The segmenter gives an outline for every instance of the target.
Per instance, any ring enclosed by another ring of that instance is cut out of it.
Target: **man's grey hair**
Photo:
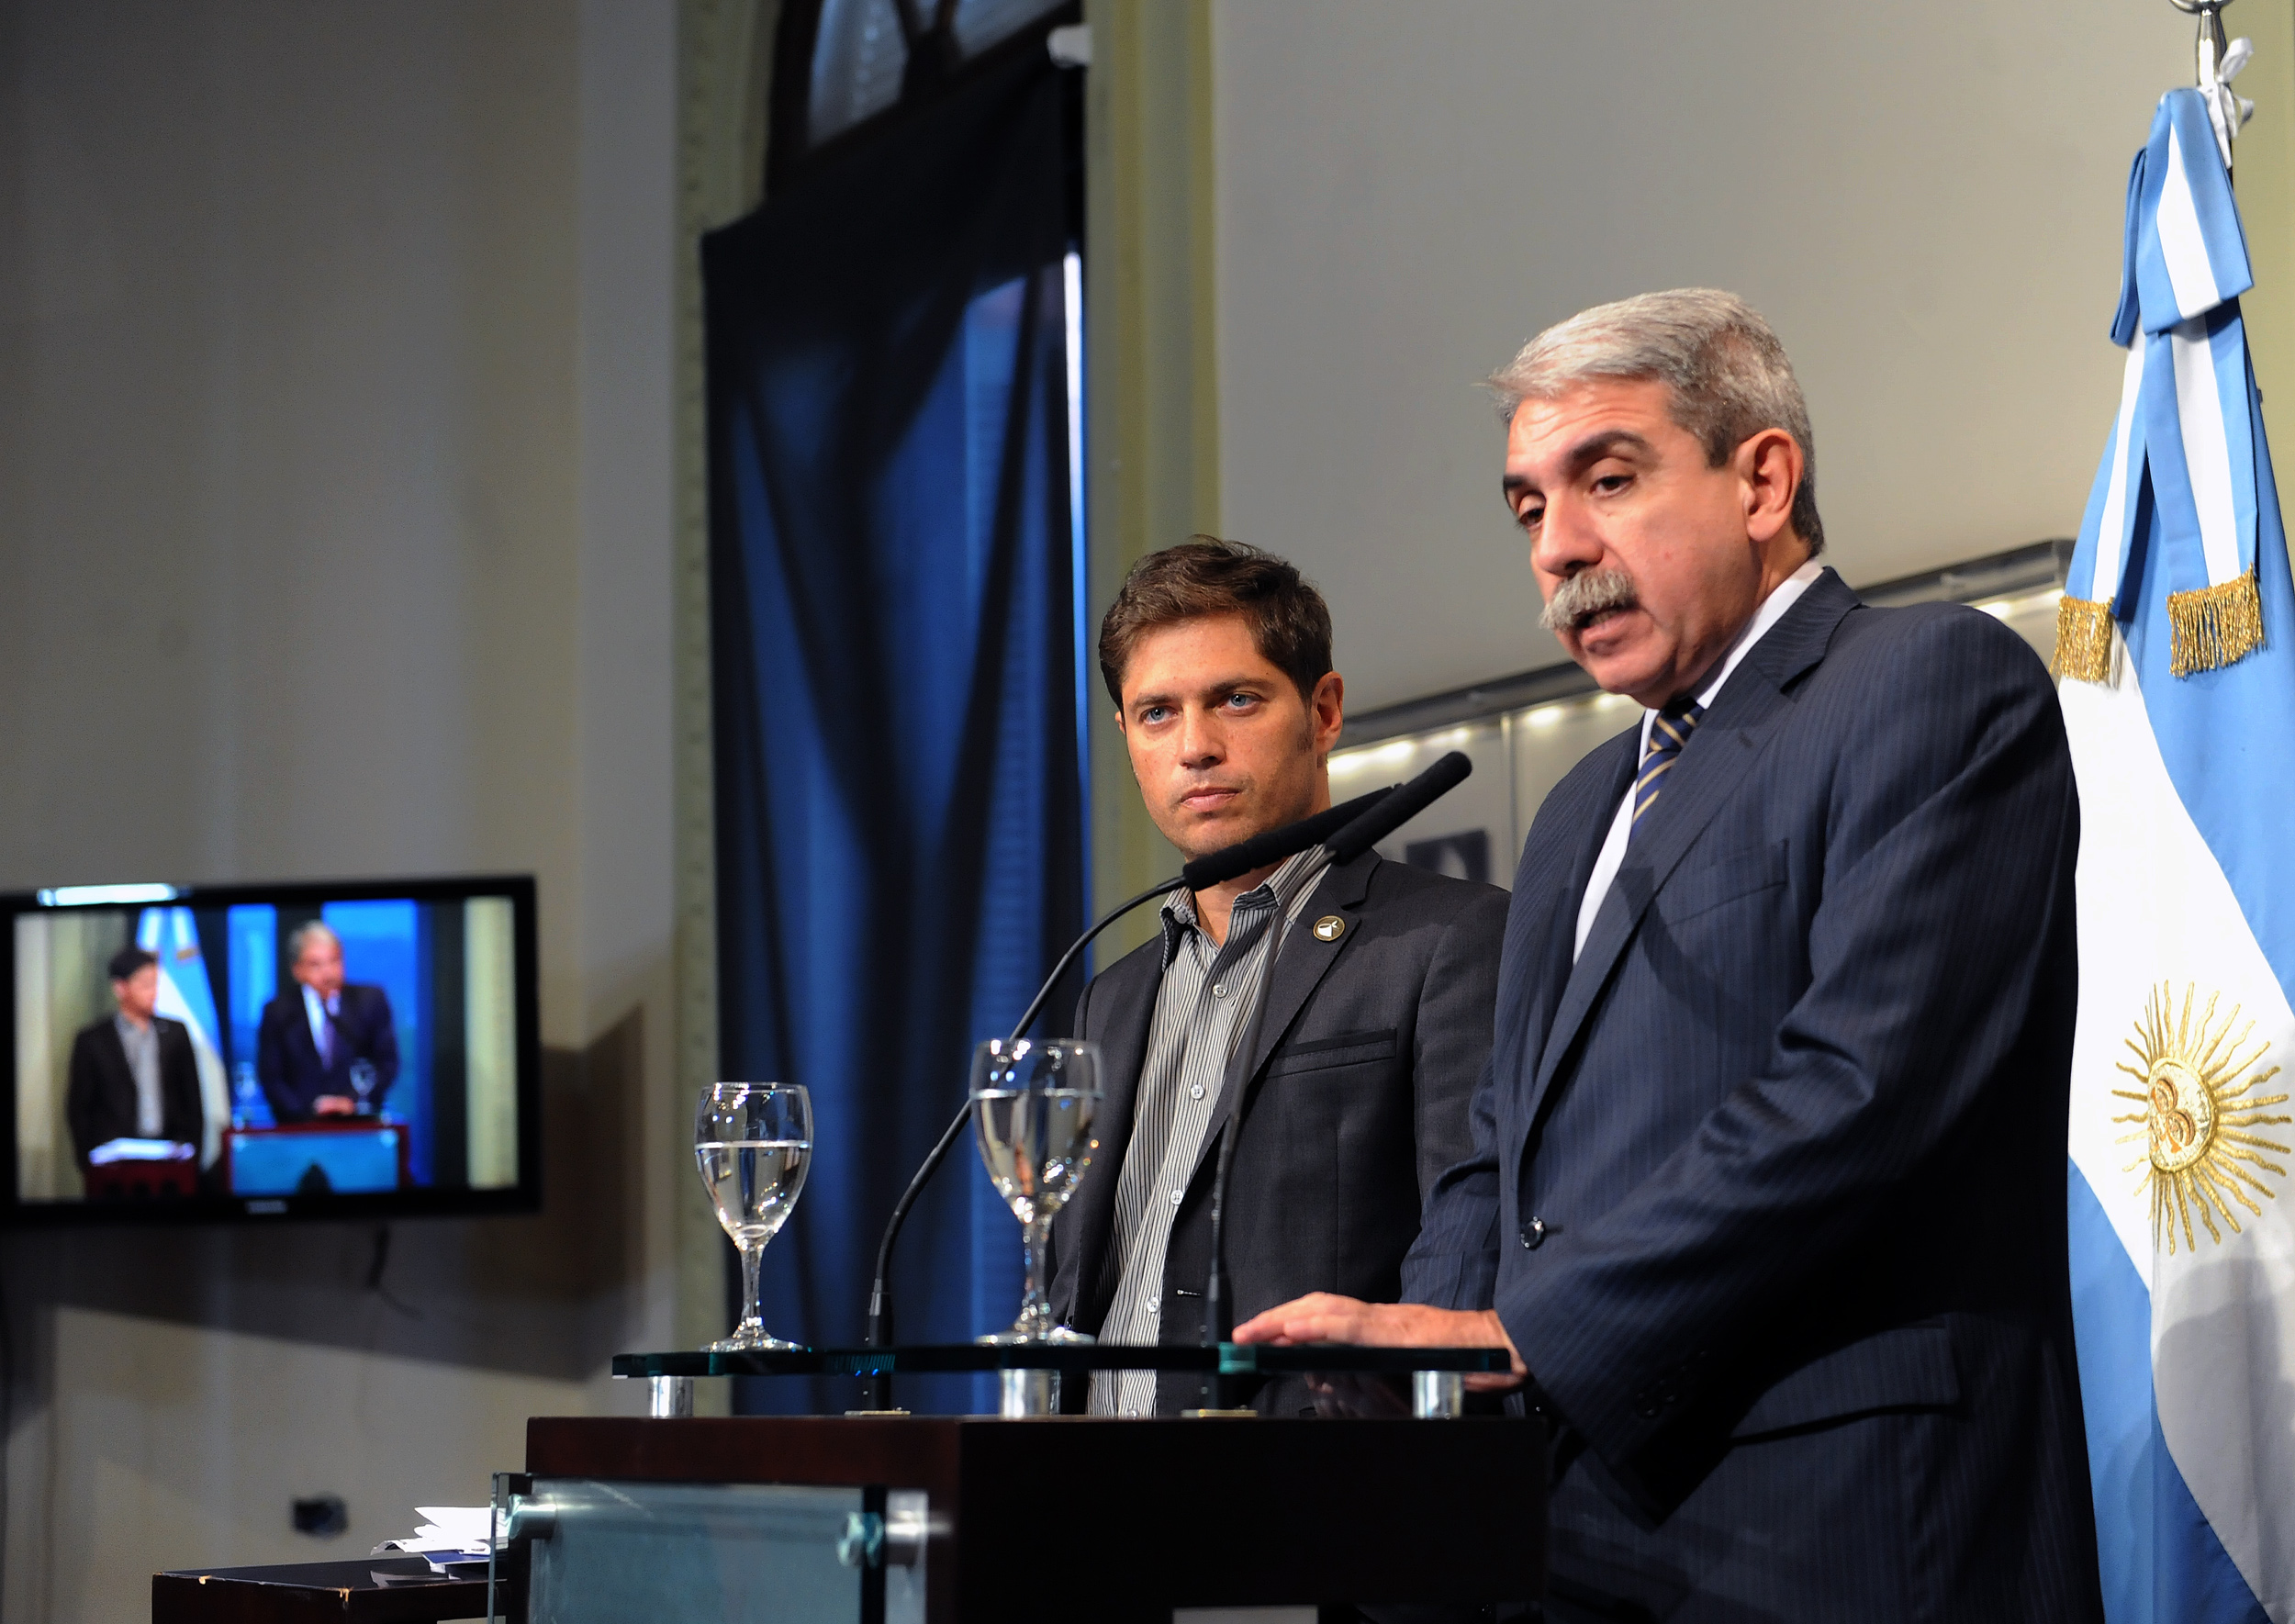
[[[1813,439],[1805,398],[1783,346],[1766,321],[1734,293],[1707,288],[1683,288],[1643,295],[1588,308],[1541,332],[1488,380],[1508,421],[1523,399],[1553,399],[1585,379],[1657,380],[1669,386],[1674,421],[1702,442],[1712,466],[1722,466],[1744,442],[1765,429],[1781,429],[1796,439],[1805,464],[1789,518],[1814,557],[1823,550],[1824,535],[1816,504]]]
[[[313,938],[323,937],[331,942],[341,950],[340,936],[328,925],[319,920],[311,920],[300,925],[290,934],[287,942],[287,962],[291,965],[298,963],[305,948]]]

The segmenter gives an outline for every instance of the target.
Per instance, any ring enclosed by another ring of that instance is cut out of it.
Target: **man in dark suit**
[[[1474,1100],[1475,1151],[1443,1176],[1405,1271],[1405,1306],[1306,1298],[1238,1330],[1248,1340],[1509,1345],[1521,1404],[1551,1431],[1555,1468],[1549,1618],[2095,1620],[2101,1609],[2067,1290],[2064,1144],[2077,974],[2072,885],[2079,818],[2061,717],[2041,662],[1991,618],[1957,606],[1873,610],[1821,568],[1806,410],[1781,345],[1733,296],[1687,289],[1587,311],[1535,340],[1496,381],[1511,403],[1506,488],[1562,642],[1603,686],[1648,708],[1640,726],[1589,756],[1546,800],[1527,840],[1507,925],[1492,1066]]]
[[[264,1009],[258,1034],[258,1077],[277,1123],[307,1122],[316,1116],[377,1111],[400,1066],[394,1021],[387,995],[380,986],[346,983],[340,939],[325,924],[314,921],[298,927],[289,937],[289,956],[295,990],[280,993]],[[364,1102],[356,1086],[362,1067],[372,1076]]]
[[[1103,1047],[1104,1092],[1092,1173],[1055,1224],[1053,1310],[1066,1324],[1115,1344],[1199,1343],[1209,1261],[1209,1193],[1222,1130],[1238,1134],[1224,1234],[1229,1283],[1241,1314],[1316,1289],[1394,1299],[1427,1189],[1471,1144],[1465,1107],[1487,1051],[1505,893],[1365,856],[1335,869],[1319,848],[1201,892],[1175,891],[1165,902],[1157,936],[1108,969],[1084,991],[1076,1027]],[[1342,727],[1343,679],[1331,668],[1329,612],[1289,563],[1248,547],[1202,538],[1140,561],[1102,625],[1100,662],[1150,817],[1191,859],[1329,806],[1327,758]],[[1102,1414],[1169,1414],[1201,1404],[1201,1377],[1123,1372],[1090,1383],[1089,1407]],[[1296,1381],[1274,1383],[1254,1395],[1265,1413],[1311,1411],[1314,1398]],[[1084,1383],[1063,1395],[1082,1408]]]
[[[69,1065],[66,1114],[82,1173],[86,1172],[91,1150],[118,1137],[164,1139],[197,1147],[203,1142],[204,1115],[196,1058],[187,1030],[181,1023],[155,1014],[159,973],[154,954],[132,946],[115,954],[107,968],[118,1011],[78,1033]]]

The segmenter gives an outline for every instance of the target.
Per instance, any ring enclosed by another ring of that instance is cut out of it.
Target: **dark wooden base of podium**
[[[728,1419],[534,1418],[528,1425],[527,1472],[538,1478],[691,1484],[777,1484],[924,1491],[930,1501],[925,1570],[928,1624],[983,1624],[1036,1614],[1041,1598],[1061,1598],[1047,1613],[1122,1624],[1167,1624],[1173,1607],[1522,1601],[1543,1587],[1546,1450],[1536,1424],[1504,1420],[1175,1420],[751,1417]]]

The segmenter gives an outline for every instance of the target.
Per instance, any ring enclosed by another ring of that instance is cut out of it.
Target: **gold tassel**
[[[2245,575],[2218,585],[2167,596],[2167,610],[2171,624],[2171,673],[2179,678],[2228,666],[2264,645],[2257,572],[2252,567]]]
[[[2113,642],[2112,619],[2109,601],[2079,599],[2067,594],[2059,599],[2056,644],[2050,669],[2057,676],[2099,684],[2110,683]]]

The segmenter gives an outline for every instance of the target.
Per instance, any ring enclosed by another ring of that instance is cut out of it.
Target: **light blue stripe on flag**
[[[2069,1168],[2069,1231],[2077,1350],[2099,1536],[2100,1577],[2108,1618],[2166,1624],[2270,1624],[2267,1616],[2197,1506],[2165,1441],[2154,1397],[2150,1352],[2151,1301],[2144,1286],[2077,1163]],[[2152,1539],[2121,1537],[2148,1526]]]
[[[2128,234],[2143,330],[2155,334],[2237,297],[2254,285],[2239,215],[2201,95],[2195,90],[2177,90],[2161,98],[2149,140],[2132,170],[2132,217]],[[2190,272],[2197,267],[2211,286],[2202,289],[2192,285]],[[2132,314],[2127,291],[2123,290],[2121,320]],[[2128,342],[2115,331],[2115,342]]]

